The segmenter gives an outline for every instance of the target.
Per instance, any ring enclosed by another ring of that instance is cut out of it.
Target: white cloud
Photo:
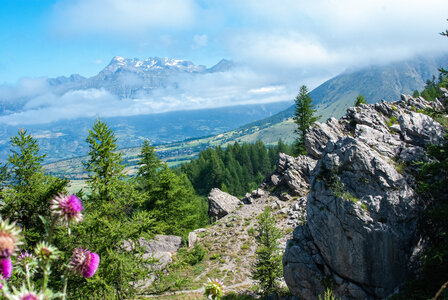
[[[49,88],[46,78],[30,78],[24,77],[18,80],[17,85],[10,85],[6,84],[0,85],[0,89],[1,99],[8,102],[12,101],[16,102],[21,101],[21,98],[27,98],[34,97],[41,94],[46,92]]]
[[[69,35],[88,34],[133,35],[137,35],[152,29],[171,28],[182,28],[192,23],[195,16],[195,4],[193,0],[166,0],[162,1],[154,0],[78,0],[76,1],[64,2],[60,1],[55,6],[53,14],[54,27],[56,32]]]
[[[239,28],[227,34],[227,44],[234,58],[247,62],[254,66],[265,66],[265,70],[274,69],[278,71],[299,68],[310,69],[317,68],[327,68],[330,72],[341,71],[346,68],[406,59],[416,55],[445,51],[447,41],[437,34],[447,27],[446,19],[445,0],[399,0],[395,1],[383,0],[325,0],[305,1],[285,0],[280,2],[271,0],[252,0],[244,1],[230,0],[232,8],[246,24],[243,29]]]
[[[170,78],[165,87],[158,88],[151,91],[142,91],[132,98],[121,99],[107,91],[102,89],[73,90],[61,93],[59,89],[48,86],[44,89],[35,83],[36,90],[27,97],[26,103],[12,112],[7,113],[0,116],[0,124],[18,125],[43,124],[63,120],[71,120],[86,117],[103,117],[126,116],[159,113],[171,111],[190,110],[248,104],[257,104],[292,100],[296,93],[295,88],[284,85],[271,85],[272,78],[244,68],[238,68],[228,72],[207,73],[195,75],[182,75]],[[122,83],[130,86],[141,84],[136,76],[127,76],[120,79]],[[20,85],[9,87],[12,96],[21,94]]]
[[[286,33],[253,33],[249,32],[241,35],[231,41],[232,52],[243,61],[253,61],[260,65],[260,64],[269,66],[276,65],[275,68],[296,68],[318,66],[325,65],[341,59],[341,54],[335,53],[328,50],[322,45],[311,37],[305,37],[294,32]]]

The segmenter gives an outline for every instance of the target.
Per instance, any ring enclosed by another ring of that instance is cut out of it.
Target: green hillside
[[[448,55],[437,58],[422,58],[380,66],[370,67],[350,72],[345,72],[323,83],[311,92],[311,96],[318,110],[318,114],[322,115],[321,123],[330,117],[341,117],[348,107],[352,106],[358,94],[362,93],[369,103],[377,102],[382,99],[389,100],[399,99],[401,93],[411,94],[415,90],[423,90],[426,80],[438,74],[438,66],[448,65]],[[294,105],[289,108],[267,118],[250,123],[233,130],[219,134],[205,137],[160,145],[156,147],[159,156],[171,166],[185,162],[198,155],[201,150],[219,145],[224,146],[230,143],[239,142],[246,142],[251,143],[261,139],[266,145],[276,144],[280,137],[285,143],[291,143],[295,138],[294,130],[295,126],[292,119],[294,112]],[[79,180],[84,177],[82,163],[87,158],[80,157],[56,162],[46,165],[46,169],[54,175],[65,176],[73,180]],[[140,149],[140,146],[130,148],[122,148],[128,174],[133,174]]]

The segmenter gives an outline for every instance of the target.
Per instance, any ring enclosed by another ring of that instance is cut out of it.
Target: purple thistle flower
[[[99,254],[93,253],[87,249],[80,248],[76,248],[73,253],[73,255],[69,263],[69,267],[74,271],[86,278],[91,278],[95,274],[100,262]]]
[[[25,285],[22,285],[21,289],[19,290],[15,290],[14,288],[14,293],[10,299],[25,300],[36,300],[49,299],[49,298],[44,296],[43,294],[35,292],[34,290],[28,290]]]
[[[18,263],[23,263],[21,262],[27,261],[25,262],[32,261],[34,258],[35,257],[31,254],[25,251],[23,252],[19,255],[18,255],[16,259]]]
[[[21,232],[20,228],[17,227],[15,223],[11,223],[7,220],[0,220],[0,258],[6,258],[12,255],[20,244],[22,244],[21,238],[22,238],[20,234]]]
[[[82,216],[81,212],[83,209],[81,200],[77,196],[73,194],[72,195],[68,195],[58,194],[51,202],[51,206],[52,214],[58,216],[63,217],[65,225],[68,226],[70,222],[78,223],[82,220]]]
[[[100,259],[98,254],[96,253],[91,253],[90,255],[90,259],[88,264],[86,264],[86,268],[82,275],[82,276],[86,278],[90,278],[95,274],[100,262]]]
[[[12,271],[13,267],[10,256],[7,258],[2,258],[0,261],[0,272],[3,278],[7,279],[8,278],[12,275]]]
[[[40,299],[36,294],[32,293],[29,293],[24,295],[19,298],[21,300],[40,300]]]

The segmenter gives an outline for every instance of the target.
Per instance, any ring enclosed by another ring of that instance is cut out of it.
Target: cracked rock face
[[[269,178],[268,182],[263,182],[262,187],[266,188],[270,186],[279,187],[283,187],[290,195],[302,195],[308,193],[311,173],[316,164],[316,160],[306,156],[301,155],[296,158],[282,153],[280,153],[278,158],[277,167],[274,173]]]
[[[431,143],[440,143],[443,138],[442,126],[427,116],[413,111],[415,105],[425,108],[435,104],[406,96],[400,101],[392,103],[383,102],[349,109],[347,115],[339,121],[329,120],[325,125],[319,124],[309,129],[306,138],[311,155],[319,160],[311,175],[310,193],[307,202],[307,223],[295,229],[292,240],[288,241],[283,260],[285,280],[292,293],[300,299],[317,299],[319,294],[323,294],[326,286],[332,286],[337,296],[343,299],[383,299],[393,293],[395,289],[403,283],[410,271],[410,262],[417,251],[419,240],[417,226],[422,210],[422,203],[414,189],[414,180],[406,166],[425,155],[423,147]],[[319,143],[317,137],[325,137]]]

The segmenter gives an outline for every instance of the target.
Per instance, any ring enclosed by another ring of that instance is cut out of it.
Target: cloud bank
[[[195,15],[195,5],[194,1],[186,0],[165,0],[161,1],[155,0],[78,0],[74,1],[60,1],[55,5],[53,13],[53,21],[55,32],[65,35],[83,35],[87,34],[120,35],[138,35],[154,29],[160,30],[167,27],[180,29],[190,25],[194,21]]]
[[[298,1],[294,0],[238,0],[216,1],[192,0],[167,0],[163,1],[149,0],[80,0],[72,1],[58,0],[52,15],[55,30],[62,35],[100,38],[104,37],[120,39],[126,37],[127,47],[151,55],[162,52],[164,56],[190,58],[202,65],[212,57],[217,60],[226,57],[249,66],[259,72],[270,73],[274,72],[278,75],[299,76],[304,75],[326,77],[342,72],[346,69],[407,59],[414,56],[445,51],[447,41],[437,34],[447,26],[446,19],[445,0],[337,0]]]
[[[141,90],[131,98],[121,98],[102,88],[78,89],[61,92],[60,87],[42,86],[41,79],[36,79],[34,91],[28,90],[27,100],[13,110],[0,115],[0,124],[17,125],[42,124],[85,117],[109,117],[161,113],[171,111],[189,110],[237,105],[266,103],[292,100],[296,92],[294,87],[286,85],[273,85],[271,78],[259,75],[247,69],[240,68],[229,72],[207,73],[194,76],[190,75],[181,75],[170,78],[165,87],[146,91]],[[23,93],[22,88],[23,84],[19,82],[16,86],[0,86],[0,96],[4,90],[8,90],[11,99]],[[30,78],[28,84],[32,86]]]

